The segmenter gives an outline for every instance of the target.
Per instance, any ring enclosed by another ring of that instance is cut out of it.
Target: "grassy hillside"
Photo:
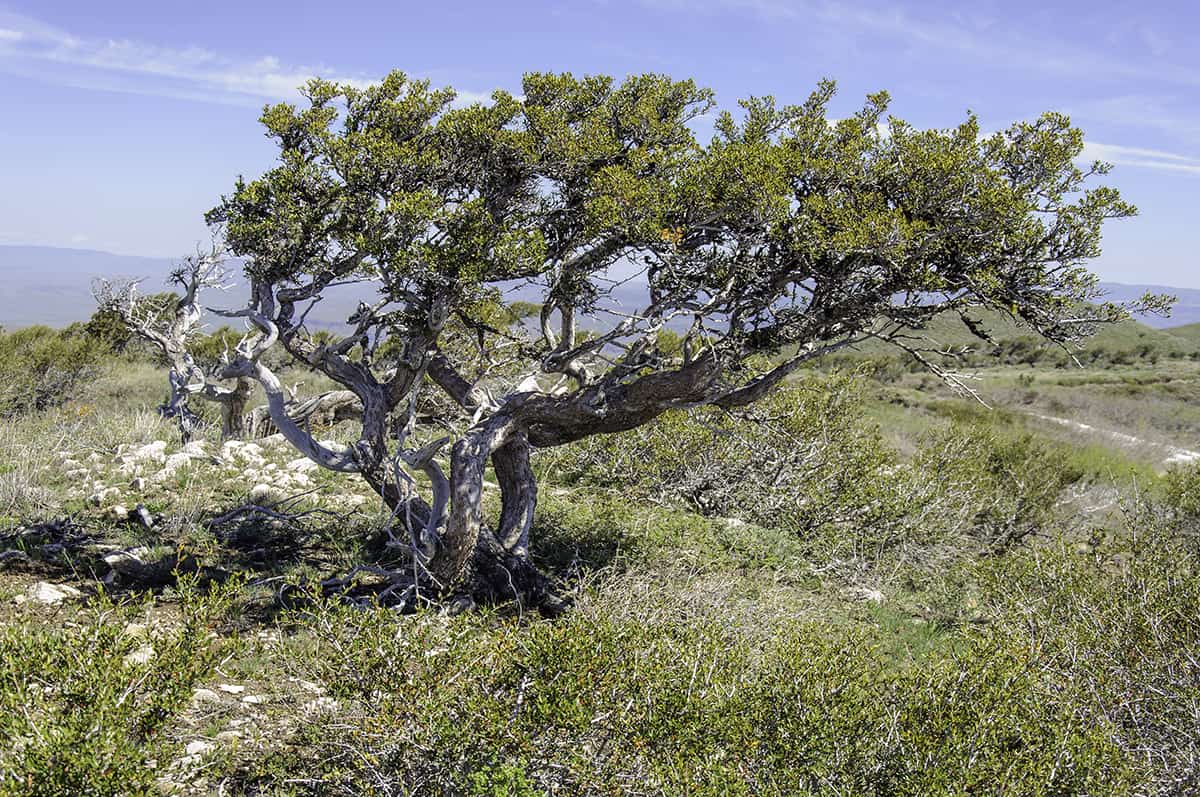
[[[975,335],[956,314],[943,314],[933,318],[924,328],[908,333],[917,337],[922,347],[965,354],[964,361],[971,363],[988,363],[997,360],[1013,363],[1026,362],[1066,363],[1069,356],[1059,348],[1049,345],[998,311],[975,311],[970,315],[991,338],[991,343]],[[1176,329],[1158,330],[1131,319],[1118,323],[1104,326],[1073,353],[1082,360],[1119,364],[1163,358],[1191,358],[1200,356],[1200,332],[1194,338],[1179,334]],[[904,358],[903,352],[879,342],[869,341],[856,348],[864,356]]]
[[[1188,794],[1200,786],[1200,632],[1199,469],[1139,468],[1140,455],[1099,434],[1074,440],[1024,410],[1081,393],[1099,407],[1162,406],[1147,418],[1165,425],[1192,401],[1190,360],[1155,369],[993,369],[984,387],[1010,406],[991,411],[923,385],[915,373],[884,385],[846,374],[809,373],[748,415],[679,411],[646,428],[541,452],[534,463],[542,485],[532,539],[536,557],[575,604],[563,618],[547,622],[507,604],[456,614],[435,603],[403,615],[388,601],[389,571],[408,566],[402,545],[389,544],[386,514],[359,479],[316,470],[278,437],[222,444],[213,427],[187,447],[155,412],[165,375],[151,364],[108,359],[46,403],[13,405],[0,424],[0,795],[141,794],[703,795]],[[354,428],[320,429],[321,436],[351,440]],[[500,498],[489,489],[486,509],[494,518]],[[1137,478],[1113,478],[1127,464]]]
[[[1168,327],[1163,331],[1190,344],[1200,346],[1200,323]]]

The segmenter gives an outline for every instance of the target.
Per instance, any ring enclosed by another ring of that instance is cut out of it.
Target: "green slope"
[[[1019,359],[1063,356],[1057,348],[1047,344],[1029,330],[1019,326],[1002,313],[995,311],[974,311],[970,314],[988,333],[996,345],[990,344],[973,334],[956,314],[943,314],[932,319],[922,330],[912,330],[910,334],[920,339],[922,348],[956,351],[969,349],[972,356],[987,357],[996,356]],[[1119,361],[1200,356],[1200,324],[1163,330],[1154,329],[1133,319],[1104,326],[1080,347],[1080,354],[1087,358],[1098,358]],[[904,355],[893,347],[877,341],[870,341],[857,348],[865,356]]]

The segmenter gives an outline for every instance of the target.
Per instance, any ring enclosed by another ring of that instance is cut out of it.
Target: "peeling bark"
[[[514,434],[509,442],[495,450],[492,456],[493,467],[501,490],[502,507],[495,535],[504,551],[513,556],[527,558],[530,550],[529,533],[532,525],[537,502],[538,487],[530,462],[531,447],[524,431]]]

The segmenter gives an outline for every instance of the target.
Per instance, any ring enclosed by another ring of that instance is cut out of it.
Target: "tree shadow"
[[[121,528],[83,515],[59,517],[0,534],[0,571],[22,572],[40,580],[71,584],[91,595],[104,591],[113,597],[159,594],[177,588],[182,577],[201,587],[241,578],[249,588],[238,625],[250,627],[272,624],[283,614],[333,597],[362,605],[396,606],[405,574],[412,574],[412,561],[404,540],[391,537],[376,518],[356,513],[340,514],[319,508],[297,509],[285,501],[270,507],[243,505],[220,508],[199,524],[166,514],[151,516],[140,507]],[[540,514],[531,531],[535,565],[567,592],[588,573],[610,567],[618,560],[626,533],[616,520],[551,511]]]

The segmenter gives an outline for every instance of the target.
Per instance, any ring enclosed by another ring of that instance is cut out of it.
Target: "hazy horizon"
[[[1105,280],[1200,288],[1194,228],[1200,172],[1200,62],[1192,46],[1200,11],[1183,2],[1101,7],[1079,3],[983,2],[970,4],[795,0],[730,0],[491,4],[468,3],[419,6],[350,2],[331,15],[325,5],[311,2],[238,4],[222,0],[194,7],[109,2],[103,15],[78,0],[0,1],[0,101],[17,112],[0,130],[0,169],[7,187],[0,201],[0,243],[58,246],[154,257],[181,256],[211,238],[201,216],[240,175],[255,176],[271,166],[274,153],[256,120],[264,103],[298,99],[295,89],[311,75],[366,83],[395,68],[459,89],[462,102],[485,98],[495,89],[519,90],[521,73],[532,69],[583,73],[665,72],[713,87],[723,108],[750,94],[774,94],[783,102],[802,101],[822,76],[840,81],[833,114],[852,113],[869,91],[890,90],[895,114],[919,126],[954,126],[972,109],[989,131],[1052,109],[1069,113],[1086,133],[1085,158],[1101,158],[1117,165],[1109,180],[1142,210],[1138,218],[1113,222],[1106,228],[1105,253],[1092,267]]]

